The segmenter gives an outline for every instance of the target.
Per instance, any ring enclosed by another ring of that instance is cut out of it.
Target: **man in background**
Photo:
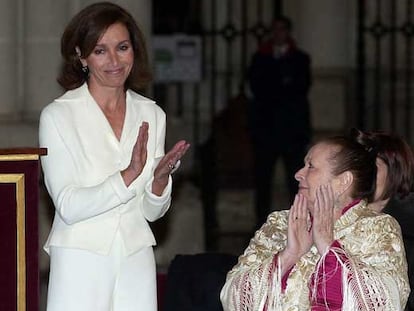
[[[291,36],[292,24],[289,18],[281,16],[273,20],[270,39],[262,43],[253,57],[248,72],[248,77],[253,99],[249,105],[250,131],[252,139],[255,167],[255,204],[257,220],[257,227],[264,223],[269,213],[273,210],[287,207],[272,208],[272,185],[276,161],[281,157],[285,169],[286,183],[291,203],[297,191],[297,182],[294,178],[295,172],[303,166],[304,157],[311,139],[311,127],[308,94],[311,83],[310,56],[298,48]]]

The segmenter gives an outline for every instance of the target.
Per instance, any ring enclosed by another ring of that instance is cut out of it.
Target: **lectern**
[[[45,156],[48,151],[44,148],[20,148],[16,149],[0,149],[0,272],[0,310],[9,311],[39,311],[39,266],[38,245],[39,241],[38,219],[40,156]]]

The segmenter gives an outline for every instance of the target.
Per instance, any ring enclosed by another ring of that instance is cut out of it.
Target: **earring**
[[[89,77],[89,70],[88,66],[82,66],[82,68],[81,68],[84,75],[85,79],[88,79]]]

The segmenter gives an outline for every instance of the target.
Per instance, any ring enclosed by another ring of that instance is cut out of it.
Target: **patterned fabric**
[[[285,248],[287,239],[288,210],[274,212],[270,214],[266,223],[255,234],[246,250],[239,258],[237,265],[229,272],[220,297],[225,311],[265,311],[280,310],[286,311],[333,310],[329,308],[329,297],[325,297],[326,303],[322,309],[310,301],[316,301],[311,286],[311,279],[316,275],[318,279],[323,271],[326,276],[327,271],[321,270],[327,254],[335,254],[341,266],[342,274],[343,301],[341,310],[351,311],[360,310],[403,310],[410,291],[407,274],[407,266],[400,228],[395,219],[388,215],[375,212],[367,208],[366,202],[362,201],[349,210],[335,223],[334,236],[341,248],[333,247],[321,258],[315,246],[297,262],[290,271],[286,281],[286,287],[282,286],[282,278],[280,274],[277,254]]]

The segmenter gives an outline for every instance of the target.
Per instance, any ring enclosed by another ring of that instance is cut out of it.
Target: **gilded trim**
[[[11,154],[9,155],[0,155],[0,161],[16,161],[33,160],[37,160],[39,159],[39,155],[37,154]]]
[[[16,187],[16,217],[17,233],[16,231],[17,239],[17,307],[17,311],[26,311],[26,273],[25,230],[25,195],[24,174],[0,174],[0,183],[15,183]]]

